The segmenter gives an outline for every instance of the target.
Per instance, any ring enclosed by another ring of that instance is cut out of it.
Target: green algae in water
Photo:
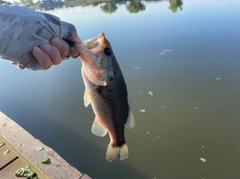
[[[207,161],[206,159],[201,157],[200,160],[201,161],[204,163],[208,162]]]

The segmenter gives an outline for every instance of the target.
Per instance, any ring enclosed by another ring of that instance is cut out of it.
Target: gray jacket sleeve
[[[72,37],[75,29],[73,25],[66,22],[61,21],[58,17],[52,15],[34,11],[26,7],[18,6],[0,5],[0,56],[1,58],[10,60],[13,64],[23,69],[24,67],[34,70],[42,69],[37,60],[33,58],[30,63],[23,67],[19,64],[24,57],[36,46],[45,43],[49,42],[53,36],[58,36],[64,39],[68,39]]]

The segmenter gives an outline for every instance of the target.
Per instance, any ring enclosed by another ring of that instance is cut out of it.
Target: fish
[[[106,159],[109,163],[117,158],[121,160],[128,158],[129,153],[124,134],[125,125],[131,130],[135,125],[135,119],[132,111],[130,108],[128,101],[128,96],[127,87],[122,72],[114,54],[110,42],[106,38],[104,33],[101,34],[93,38],[86,40],[82,40],[82,42],[75,44],[75,48],[79,51],[79,55],[82,62],[82,69],[81,67],[82,76],[85,87],[84,98],[83,96],[85,108],[86,107],[91,104],[95,117],[91,130],[93,134],[100,137],[104,137],[108,133],[110,138],[110,142],[107,147],[106,155]]]

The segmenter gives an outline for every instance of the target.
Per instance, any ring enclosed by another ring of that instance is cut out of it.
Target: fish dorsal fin
[[[84,98],[84,106],[86,107],[91,103],[90,98],[90,97],[89,93],[87,89],[85,89],[84,95],[83,100]]]
[[[130,108],[128,118],[126,124],[126,126],[130,129],[132,129],[135,125],[135,119],[132,111],[131,110]]]
[[[107,131],[95,118],[95,122],[94,120],[91,130],[93,134],[100,137],[104,137],[107,133]]]

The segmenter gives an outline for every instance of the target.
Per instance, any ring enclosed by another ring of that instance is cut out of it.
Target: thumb
[[[78,36],[76,29],[75,28],[73,35],[69,40],[75,43],[77,43],[81,42],[81,40]]]
[[[75,30],[71,38],[70,39],[69,38],[67,42],[70,46],[70,56],[73,58],[77,58],[79,55],[79,51],[74,47],[74,43],[81,43],[81,40],[78,36],[76,29]]]

